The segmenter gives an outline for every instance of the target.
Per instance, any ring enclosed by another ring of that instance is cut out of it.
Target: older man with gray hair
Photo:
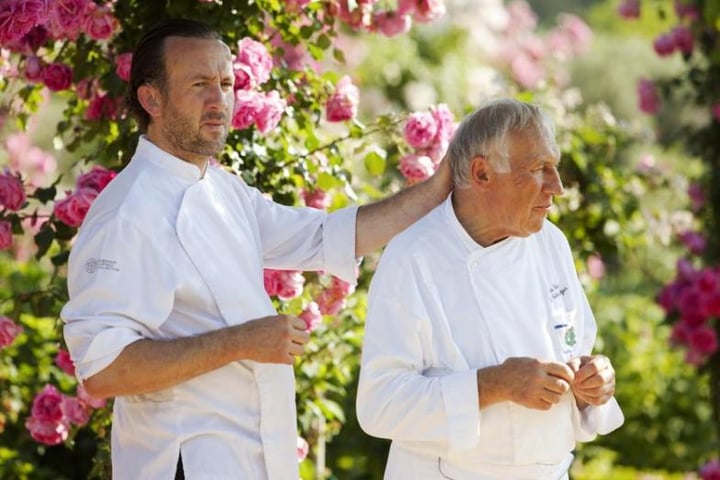
[[[546,219],[554,197],[564,193],[558,170],[560,158],[551,121],[537,106],[505,98],[488,102],[465,119],[458,128],[446,156],[453,170],[455,189],[445,202],[391,241],[381,259],[371,286],[357,402],[358,421],[368,434],[393,440],[384,479],[454,479],[458,480],[567,479],[575,444],[612,431],[623,423],[623,415],[614,397],[615,374],[609,358],[591,353],[598,329],[577,275],[571,251],[563,233]]]

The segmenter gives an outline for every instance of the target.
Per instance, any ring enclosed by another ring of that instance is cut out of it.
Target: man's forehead
[[[171,36],[166,39],[165,52],[165,59],[168,70],[177,72],[181,74],[186,71],[195,71],[206,69],[217,70],[218,68],[225,69],[232,69],[232,55],[229,48],[221,41],[214,39],[183,37]]]
[[[165,41],[165,49],[166,55],[169,53],[178,60],[190,57],[201,57],[206,56],[210,53],[216,54],[232,62],[232,54],[228,46],[220,40],[209,38],[186,37],[178,36],[168,36]]]

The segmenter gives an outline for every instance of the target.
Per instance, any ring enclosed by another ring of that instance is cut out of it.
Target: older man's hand
[[[563,395],[570,390],[570,385],[574,379],[574,372],[564,363],[548,361],[525,357],[516,357],[505,360],[501,365],[492,368],[487,391],[483,388],[481,398],[484,392],[494,396],[494,400],[499,401],[508,400],[532,409],[547,410],[559,402]],[[496,389],[491,388],[492,383]]]
[[[568,364],[574,373],[574,379],[571,383],[571,387],[576,399],[579,408],[583,409],[589,405],[599,406],[604,404],[612,398],[615,392],[615,372],[609,359],[602,355],[594,355],[592,356],[583,356],[571,359]]]

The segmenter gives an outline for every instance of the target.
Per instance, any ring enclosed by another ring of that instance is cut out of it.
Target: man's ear
[[[493,172],[487,158],[483,156],[476,156],[471,160],[470,167],[470,177],[469,179],[472,184],[485,189],[491,181]]]
[[[152,117],[160,116],[162,103],[160,91],[151,85],[147,84],[144,84],[138,87],[137,93],[138,101],[149,115]]]

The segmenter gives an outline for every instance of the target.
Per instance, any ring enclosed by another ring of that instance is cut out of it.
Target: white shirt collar
[[[150,161],[169,173],[178,176],[196,181],[202,178],[203,174],[200,168],[194,164],[179,158],[167,152],[156,145],[149,140],[145,134],[140,136],[135,156],[144,160],[142,161]]]

